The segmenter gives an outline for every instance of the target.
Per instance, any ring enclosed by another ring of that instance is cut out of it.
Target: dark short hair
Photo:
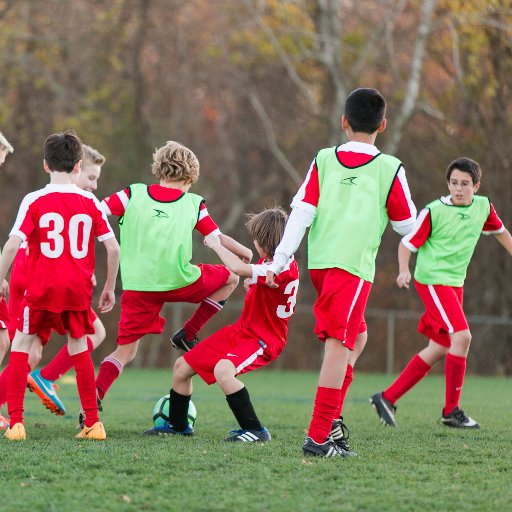
[[[45,140],[43,148],[44,159],[49,168],[53,171],[71,173],[77,162],[82,159],[83,153],[83,145],[81,141],[74,131],[70,130],[64,132],[52,134]]]
[[[282,238],[288,217],[287,213],[281,207],[277,207],[268,209],[256,214],[248,214],[248,219],[246,226],[253,240],[257,241],[261,248],[265,251],[268,256],[273,257],[276,248],[279,244]]]
[[[469,174],[472,179],[473,185],[480,183],[482,174],[481,168],[478,162],[467,157],[459,157],[451,162],[448,166],[446,170],[446,178],[449,183],[451,176],[452,172],[456,169]]]
[[[386,109],[386,102],[383,96],[377,89],[369,88],[358,88],[351,92],[347,98],[345,104],[345,116],[351,128],[354,132],[360,132],[370,134],[375,132],[385,117]]]

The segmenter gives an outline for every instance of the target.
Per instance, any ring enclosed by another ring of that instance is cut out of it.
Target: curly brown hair
[[[195,154],[189,149],[180,143],[175,141],[168,141],[164,146],[156,150],[153,155],[152,174],[159,179],[167,181],[173,181],[190,180],[191,184],[197,182],[199,175],[199,162]]]

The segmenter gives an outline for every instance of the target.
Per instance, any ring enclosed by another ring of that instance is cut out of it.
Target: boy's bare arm
[[[219,235],[220,243],[227,249],[239,257],[243,262],[248,263],[251,261],[253,253],[250,249],[244,246],[227,235],[222,234]]]
[[[105,248],[107,252],[107,275],[104,287],[99,300],[99,310],[104,313],[111,311],[115,303],[115,285],[119,268],[120,248],[115,236],[104,241]]]
[[[409,284],[411,279],[411,274],[409,270],[409,263],[411,252],[404,244],[400,242],[398,249],[399,274],[397,277],[396,282],[399,288],[409,288]]]
[[[512,254],[512,237],[510,233],[506,228],[504,231],[500,233],[495,235],[495,236],[498,241],[507,251],[511,256]]]
[[[214,250],[226,267],[234,273],[240,276],[247,277],[252,277],[252,268],[250,264],[244,262],[235,254],[223,245],[219,238],[220,237],[205,237],[204,243],[213,250]]]
[[[22,242],[22,239],[15,235],[11,235],[6,243],[0,256],[0,295],[4,295],[8,292],[8,287],[4,283],[6,275],[10,268],[18,250]]]

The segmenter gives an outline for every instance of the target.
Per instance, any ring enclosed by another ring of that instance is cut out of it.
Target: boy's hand
[[[275,283],[275,273],[269,270],[268,272],[267,270],[266,282],[267,286],[271,287],[272,288],[278,288],[278,284]]]
[[[406,271],[400,272],[396,280],[396,282],[399,288],[409,288],[409,284],[411,279],[411,275],[410,271]]]
[[[7,280],[4,279],[1,284],[0,289],[0,296],[2,296],[6,297],[9,291],[9,285],[7,281]]]
[[[251,278],[247,277],[244,281],[243,286],[246,292],[248,292],[252,283],[252,282]]]
[[[98,305],[100,312],[104,313],[108,312],[112,310],[115,304],[115,294],[113,290],[106,290],[104,289],[100,297]]]
[[[204,237],[204,245],[210,248],[213,248],[214,246],[221,245],[220,238],[217,234],[212,233]]]

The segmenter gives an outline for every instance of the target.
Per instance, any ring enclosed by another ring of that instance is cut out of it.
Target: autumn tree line
[[[510,141],[512,137],[512,0],[211,0],[35,0],[0,0],[0,128],[16,149],[3,166],[0,178],[0,234],[4,244],[23,194],[45,185],[41,152],[47,134],[72,127],[86,143],[98,149],[107,159],[97,194],[100,199],[134,182],[151,182],[150,165],[153,150],[168,140],[179,140],[195,151],[201,163],[201,177],[194,190],[206,198],[208,209],[223,231],[249,245],[243,215],[277,203],[287,208],[318,149],[344,142],[339,120],[347,93],[359,86],[377,87],[388,100],[388,129],[376,140],[380,150],[398,155],[404,164],[417,208],[447,192],[443,173],[449,161],[463,154],[479,161],[484,171],[480,193],[489,196],[507,227],[512,227],[512,181]],[[465,283],[465,308],[469,314],[502,319],[502,325],[493,325],[492,318],[472,326],[473,344],[468,363],[470,372],[512,374],[512,326],[505,325],[512,312],[512,261],[493,238],[486,238],[478,246]],[[315,296],[307,276],[305,242],[297,254],[303,278],[299,295],[300,314],[291,320],[289,344],[280,362],[282,369],[317,368],[321,349],[312,336],[313,316],[308,312]],[[421,304],[414,290],[406,292],[395,287],[397,235],[387,229],[377,263],[377,271],[369,309],[421,312]],[[388,328],[384,317],[368,317],[369,341],[359,369],[383,372]],[[424,343],[416,332],[416,319],[398,319],[395,325],[395,371]],[[167,356],[174,357],[166,338],[185,312],[169,310],[166,336],[146,340],[141,364],[168,364]],[[118,310],[105,319],[108,335],[103,347],[109,354],[115,341]],[[244,291],[237,291],[219,323],[232,321],[239,312]],[[216,261],[197,239],[197,261]],[[205,334],[219,326],[212,322]]]

